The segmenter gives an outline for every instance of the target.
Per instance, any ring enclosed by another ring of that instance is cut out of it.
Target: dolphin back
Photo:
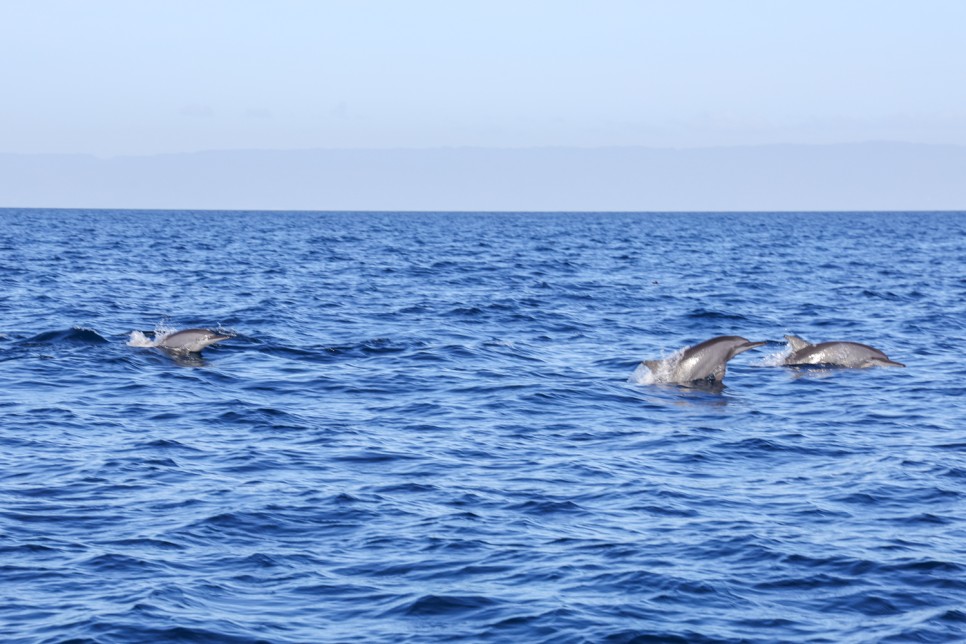
[[[651,360],[643,362],[653,373],[658,382],[685,384],[701,381],[721,382],[726,374],[726,362],[738,354],[766,343],[764,342],[751,342],[739,336],[719,336],[698,344],[691,346],[664,360]]]
[[[849,368],[865,368],[879,366],[904,367],[904,364],[891,360],[881,351],[865,344],[850,342],[826,342],[814,345],[808,345],[797,350],[792,343],[793,352],[784,360],[786,365],[828,365]]]

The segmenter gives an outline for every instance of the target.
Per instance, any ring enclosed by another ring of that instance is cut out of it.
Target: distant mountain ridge
[[[236,150],[101,159],[87,155],[0,154],[0,207],[289,210],[488,211],[966,210],[966,146],[879,142],[820,145],[771,145],[681,149],[634,147],[574,148],[491,148]]]

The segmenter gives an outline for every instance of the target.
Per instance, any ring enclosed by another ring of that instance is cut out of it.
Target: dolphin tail
[[[645,360],[644,363],[652,372],[656,374],[662,362],[658,360]]]
[[[798,351],[808,347],[813,345],[800,337],[793,335],[784,335],[785,338],[793,351]]]

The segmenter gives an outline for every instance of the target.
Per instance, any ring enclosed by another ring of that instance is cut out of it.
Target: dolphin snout
[[[735,345],[732,351],[732,357],[739,354],[744,352],[764,345],[769,343],[766,341],[754,341],[744,340],[744,342],[740,344]]]
[[[875,359],[870,361],[877,365],[885,367],[905,367],[907,366],[903,363],[889,359]]]

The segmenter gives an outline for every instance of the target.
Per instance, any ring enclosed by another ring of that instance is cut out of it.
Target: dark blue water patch
[[[0,577],[9,599],[0,610],[0,638],[27,641],[574,641],[955,641],[964,637],[963,503],[966,493],[962,404],[966,217],[955,213],[674,214],[182,213],[0,211],[0,285],[0,459]],[[639,362],[724,333],[771,343],[735,358],[719,391],[627,382]],[[841,339],[869,343],[909,366],[902,370],[790,369],[776,366],[788,332],[816,342]],[[131,332],[159,326],[229,328],[235,336],[188,361],[128,344]],[[855,243],[856,228],[872,243]]]

